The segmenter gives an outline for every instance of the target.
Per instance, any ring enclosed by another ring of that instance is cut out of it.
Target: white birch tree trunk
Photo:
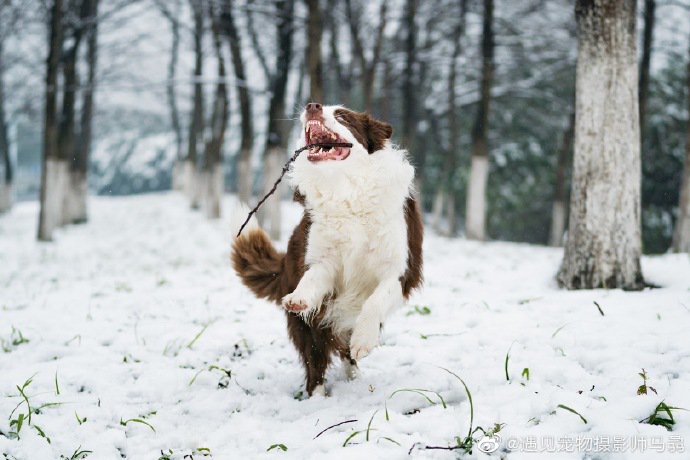
[[[276,191],[263,205],[259,217],[261,222],[261,226],[267,231],[270,237],[276,240],[280,238],[282,218],[281,211],[281,198],[283,195],[284,188],[281,183]],[[280,175],[284,161],[283,150],[279,147],[270,147],[264,159],[264,185],[263,190],[265,194],[269,192]]]
[[[675,252],[683,252],[690,253],[690,114],[686,126],[686,152],[680,191],[678,216],[674,230],[673,243],[672,247]],[[687,87],[690,92],[690,63],[689,61],[687,72]],[[690,93],[689,91],[687,103],[690,110]]]
[[[201,193],[200,187],[201,183],[200,172],[199,172],[196,164],[190,161],[185,161],[185,193],[190,201],[190,205],[191,209],[200,209]]]
[[[224,180],[222,166],[216,163],[212,168],[210,172],[204,172],[204,209],[206,217],[210,219],[216,219],[221,217],[221,207],[224,188]]]
[[[486,237],[486,191],[489,172],[489,164],[488,157],[473,155],[471,161],[471,168],[467,199],[466,222],[466,235],[468,239],[484,240]]]
[[[88,188],[87,177],[82,171],[70,171],[66,190],[67,200],[67,210],[69,223],[76,224],[87,222],[88,213],[87,204]]]
[[[69,175],[69,163],[65,160],[61,160],[57,162],[56,177],[56,190],[54,194],[56,202],[58,203],[58,209],[56,212],[57,226],[63,226],[68,225],[70,221],[69,209],[70,207],[69,184],[70,180]]]
[[[686,155],[680,195],[679,214],[674,232],[673,249],[676,252],[683,252],[690,253],[690,132],[688,138],[688,146],[686,146]]]
[[[641,246],[640,211],[640,191],[641,183],[637,56],[636,47],[636,0],[578,0],[576,10],[578,25],[578,54],[576,84],[575,150],[572,185],[569,232],[563,262],[558,275],[559,284],[569,289],[612,288],[640,289],[645,286],[640,267]]]
[[[446,195],[442,187],[439,187],[436,192],[432,208],[432,228],[438,233],[443,233],[443,228],[442,230],[443,223],[445,199]]]
[[[549,245],[555,247],[559,247],[563,245],[563,241],[565,229],[566,215],[566,204],[562,201],[554,201],[552,207],[552,217],[549,241]]]
[[[12,199],[13,195],[12,188],[12,183],[0,182],[0,214],[9,211],[12,205]]]
[[[51,158],[46,159],[44,166],[45,168],[44,194],[42,206],[42,217],[39,230],[42,240],[47,241],[52,241],[54,230],[60,226],[63,218],[62,213],[63,206],[65,185],[65,176],[68,166],[65,161]]]
[[[237,187],[239,200],[243,203],[249,203],[252,196],[252,183],[251,158],[251,152],[241,152],[241,158],[237,164]]]
[[[455,195],[451,190],[446,196],[446,203],[448,227],[448,237],[455,237],[457,234],[457,223],[456,206]]]
[[[488,141],[490,103],[494,69],[493,67],[494,47],[493,16],[494,0],[483,0],[483,25],[481,45],[482,59],[480,90],[480,98],[475,121],[472,131],[472,147],[471,166],[466,205],[466,235],[467,239],[486,240],[486,192],[489,173],[489,158],[490,152]]]
[[[173,166],[172,175],[172,181],[171,188],[175,191],[185,191],[185,161],[176,160]]]
[[[680,194],[679,213],[674,232],[673,249],[676,252],[683,252],[690,253],[690,131],[688,137],[688,144],[686,147],[686,156]]]

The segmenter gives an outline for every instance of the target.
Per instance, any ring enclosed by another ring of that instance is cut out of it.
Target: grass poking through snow
[[[557,408],[563,409],[572,413],[576,415],[582,420],[584,424],[587,424],[588,422],[586,418],[582,416],[579,412],[572,408],[568,406],[562,404],[558,404]]]
[[[687,409],[667,405],[663,400],[655,408],[651,415],[640,421],[640,423],[664,427],[671,432],[676,422],[672,411],[682,410],[684,411]]]
[[[23,335],[22,331],[12,326],[11,328],[11,332],[8,339],[0,338],[0,347],[5,353],[9,353],[21,345],[29,343],[29,340]]]

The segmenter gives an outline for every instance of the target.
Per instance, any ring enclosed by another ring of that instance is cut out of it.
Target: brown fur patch
[[[312,223],[306,211],[300,223],[295,229],[290,239],[286,253],[277,252],[268,236],[262,229],[256,229],[240,236],[234,243],[231,257],[233,267],[243,283],[257,296],[280,304],[282,297],[294,291],[306,269],[304,261],[307,236]],[[331,355],[337,354],[343,359],[351,360],[348,345],[342,342],[333,332],[331,328],[320,324],[325,312],[323,308],[308,323],[298,314],[285,311],[287,317],[288,333],[298,352],[306,372],[306,390],[310,396],[316,386],[323,384],[326,370],[331,360]],[[296,192],[295,197],[297,201],[303,200],[303,196]]]
[[[326,371],[333,354],[337,354],[343,359],[351,360],[349,353],[349,345],[344,343],[335,335],[330,327],[320,325],[324,312],[323,307],[308,324],[297,313],[286,312],[289,336],[299,353],[306,373],[306,392],[311,395],[315,387],[323,384]]]
[[[382,149],[385,145],[385,142],[391,138],[393,132],[393,128],[390,124],[377,120],[367,113],[350,111],[346,109],[337,109],[334,113],[336,120],[348,128],[360,144],[364,146],[370,154]]]
[[[303,206],[307,205],[306,204],[306,197],[300,193],[299,189],[295,189],[293,196],[293,201],[294,201],[301,204]]]
[[[404,298],[408,299],[413,289],[420,287],[423,281],[423,276],[422,272],[423,266],[422,252],[423,238],[423,225],[422,217],[415,199],[411,197],[408,197],[405,204],[405,216],[407,227],[408,253],[407,269],[401,280]]]

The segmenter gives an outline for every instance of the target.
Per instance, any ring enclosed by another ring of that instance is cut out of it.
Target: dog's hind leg
[[[318,394],[325,395],[325,390],[324,386],[326,370],[329,364],[333,345],[333,337],[330,329],[325,328],[313,327],[306,323],[299,315],[292,313],[288,313],[288,327],[290,336],[296,348],[300,355],[306,374],[306,390],[309,395]]]
[[[350,352],[348,347],[340,348],[338,351],[343,364],[343,368],[346,376],[348,380],[353,380],[359,377],[360,372],[357,364],[356,360],[351,357]]]

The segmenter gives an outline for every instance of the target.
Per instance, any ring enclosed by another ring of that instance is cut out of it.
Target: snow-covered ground
[[[686,254],[643,258],[646,279],[663,287],[642,292],[598,291],[563,292],[555,286],[554,275],[561,257],[561,250],[506,243],[476,243],[428,235],[425,244],[425,288],[390,318],[382,334],[382,345],[360,363],[362,378],[348,383],[339,364],[328,371],[328,397],[302,398],[302,368],[286,335],[283,313],[275,306],[255,299],[230,271],[228,216],[216,223],[188,210],[182,196],[167,194],[123,198],[93,198],[91,223],[59,231],[54,244],[35,243],[37,203],[23,203],[0,219],[0,357],[0,450],[8,459],[68,459],[79,447],[95,459],[203,458],[204,453],[218,459],[281,458],[408,458],[408,450],[413,458],[454,458],[464,451],[425,450],[425,446],[451,446],[467,435],[470,425],[471,403],[461,382],[442,368],[451,370],[464,380],[473,399],[473,427],[491,428],[502,423],[500,447],[492,456],[519,459],[539,450],[549,458],[650,458],[664,451],[669,458],[688,458],[690,447],[690,412],[675,409],[673,430],[641,423],[660,402],[690,409],[690,260]],[[32,378],[24,390],[32,410],[31,426],[25,418],[15,440],[16,420],[29,412],[17,389]],[[286,229],[298,220],[298,206],[288,203]],[[648,395],[637,395],[643,367],[648,377]],[[420,389],[431,401],[416,393],[401,389]],[[471,457],[486,457],[476,446]],[[225,209],[232,210],[232,198],[226,198]],[[685,453],[669,453],[682,447]]]

